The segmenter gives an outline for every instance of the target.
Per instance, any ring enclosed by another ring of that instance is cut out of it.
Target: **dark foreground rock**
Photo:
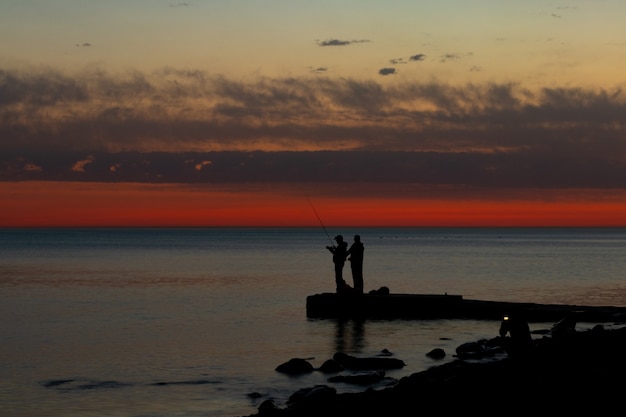
[[[586,413],[597,415],[620,412],[624,405],[623,394],[626,389],[626,328],[611,330],[598,326],[592,330],[560,334],[536,340],[529,351],[488,362],[480,362],[460,359],[402,378],[393,386],[378,390],[369,389],[359,393],[338,393],[332,388],[323,385],[299,391],[286,405],[274,404],[269,400],[265,401],[254,416],[281,416],[285,417],[351,415],[376,415],[393,416],[418,415],[423,412],[452,413],[478,412],[482,415],[523,414],[543,415],[573,413],[580,415]]]
[[[399,369],[405,366],[405,364],[402,360],[394,358],[379,357],[359,358],[339,352],[337,352],[333,357],[334,361],[344,368],[354,370],[367,370],[390,369]]]
[[[289,360],[289,361],[279,365],[274,369],[278,372],[294,375],[313,372],[314,370],[313,366],[305,359],[299,358],[293,358]]]

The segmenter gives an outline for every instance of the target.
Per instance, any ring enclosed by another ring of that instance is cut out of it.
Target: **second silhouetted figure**
[[[363,243],[361,242],[360,235],[354,235],[354,242],[351,246],[347,253],[350,261],[353,280],[353,284],[355,292],[359,294],[363,294],[363,269],[364,247]]]

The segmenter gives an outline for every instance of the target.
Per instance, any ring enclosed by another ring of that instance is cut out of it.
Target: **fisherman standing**
[[[354,242],[351,246],[347,253],[350,261],[353,280],[354,291],[358,294],[363,294],[363,269],[364,247],[363,243],[361,241],[360,235],[354,235]]]
[[[337,242],[337,246],[325,246],[333,255],[333,260],[335,272],[335,279],[336,283],[337,293],[341,292],[346,286],[345,282],[343,278],[342,273],[345,262],[347,255],[347,243],[343,239],[343,235],[338,235],[333,239]]]

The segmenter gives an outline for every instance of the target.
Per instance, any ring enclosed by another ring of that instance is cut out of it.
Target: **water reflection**
[[[337,319],[335,325],[336,325],[335,340],[335,352],[344,352],[361,353],[366,346],[365,337],[364,320],[360,319],[353,320],[343,319]]]

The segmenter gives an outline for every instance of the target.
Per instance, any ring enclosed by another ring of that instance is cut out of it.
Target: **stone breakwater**
[[[511,338],[499,336],[493,339],[476,342],[473,351],[467,350],[467,346],[457,348],[457,360],[405,377],[382,389],[370,389],[357,393],[338,393],[331,386],[321,385],[301,390],[292,395],[286,405],[276,404],[270,399],[265,400],[251,417],[293,417],[353,415],[376,415],[393,416],[416,415],[427,411],[440,413],[475,412],[485,415],[519,414],[560,415],[567,413],[591,413],[598,415],[618,412],[623,406],[623,395],[626,385],[623,381],[626,374],[626,328],[607,329],[602,325],[596,325],[592,330],[576,331],[571,322],[566,326],[554,326],[560,330],[534,340],[527,350],[513,354],[510,348]],[[499,350],[508,351],[499,360],[474,361],[481,352],[486,354]]]
[[[500,320],[502,316],[517,311],[523,311],[526,318],[534,322],[555,322],[574,312],[581,321],[596,322],[605,322],[619,316],[626,317],[626,307],[596,306],[587,306],[494,301],[465,299],[462,295],[434,294],[391,294],[386,286],[379,289],[363,295],[348,293],[343,294],[323,293],[308,296],[306,300],[306,312],[308,318],[344,318],[367,319],[461,319]]]

